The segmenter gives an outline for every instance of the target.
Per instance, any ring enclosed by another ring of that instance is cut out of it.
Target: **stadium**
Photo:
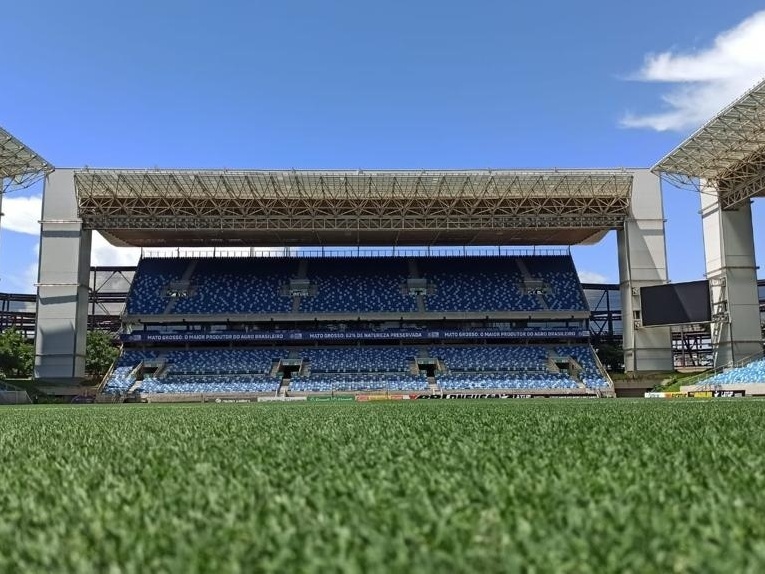
[[[35,334],[35,379],[47,385],[74,388],[84,380],[85,336],[93,291],[90,261],[91,233],[97,230],[115,245],[140,247],[144,255],[131,276],[118,326],[122,353],[96,391],[98,401],[304,400],[308,398],[424,398],[448,396],[615,396],[616,388],[591,345],[593,313],[570,255],[570,246],[596,243],[611,229],[618,233],[620,320],[626,372],[670,371],[674,368],[672,325],[705,325],[714,368],[690,390],[732,390],[762,395],[762,336],[749,200],[761,193],[763,148],[757,136],[765,85],[760,83],[649,170],[287,171],[56,169],[8,133],[3,133],[3,179],[16,186],[45,178]],[[668,281],[660,175],[679,185],[716,190],[701,193],[708,281],[699,284],[695,295]],[[664,317],[669,299],[688,312],[672,318]],[[152,257],[152,248],[166,248]]]
[[[89,270],[87,229],[98,230],[114,242],[141,247],[216,247],[215,257],[143,258],[137,267],[123,318],[124,352],[103,386],[104,395],[140,395],[142,399],[198,400],[201,394],[217,400],[231,393],[289,398],[314,393],[383,392],[388,396],[413,392],[431,395],[462,391],[562,394],[613,394],[612,386],[588,343],[588,310],[570,255],[564,251],[535,251],[522,255],[503,248],[520,243],[561,245],[593,241],[624,219],[638,194],[647,204],[658,205],[658,178],[647,173],[607,172],[293,172],[137,172],[88,170],[56,171],[47,178],[44,220],[56,220],[50,261],[79,261],[83,269]],[[61,352],[84,338],[71,320],[66,324],[44,318],[78,314],[84,292],[76,302],[65,302],[54,276],[41,271],[36,362],[39,378],[82,377],[82,353],[63,357]],[[639,336],[637,356],[654,370],[670,357],[668,347],[657,354],[648,338]],[[82,231],[66,246],[61,223],[74,216],[81,218]],[[227,248],[239,246],[274,249],[255,257],[228,257]],[[487,244],[489,238],[504,245],[467,255],[467,246]],[[373,256],[363,247],[392,244],[390,254]],[[46,269],[46,230],[42,230],[41,269]],[[634,180],[652,182],[633,195]],[[642,283],[636,277],[625,284],[632,290]],[[444,245],[458,245],[458,250],[437,252]],[[62,345],[57,348],[46,344],[46,336]],[[326,246],[350,247],[344,254]],[[66,207],[76,205],[77,213],[65,213]],[[321,249],[310,257],[309,246]],[[409,246],[427,245],[423,252]]]
[[[765,190],[765,88],[765,81],[747,91],[651,167],[579,169],[410,169],[319,169],[325,160],[301,160],[306,169],[123,168],[52,164],[10,132],[0,129],[0,200],[15,189],[41,189],[39,232],[4,242],[4,263],[20,276],[25,259],[10,250],[39,239],[36,293],[0,294],[0,572],[761,572],[765,566],[764,281],[757,279],[752,206]],[[299,79],[301,95],[321,103],[320,82],[311,82],[309,63],[290,66],[286,44],[300,41],[300,18],[281,16],[270,40],[267,2],[248,20],[223,12],[225,38],[215,37],[212,17],[196,30],[186,11],[156,3],[150,23],[173,45],[164,52],[128,10],[104,26],[87,26],[90,8],[74,14],[87,53],[105,51],[125,31],[127,61],[80,72],[66,65],[49,77],[55,100],[76,97],[54,83],[66,75],[85,85],[85,108],[104,105],[107,90],[125,92],[110,111],[116,126],[99,131],[76,114],[66,118],[80,135],[44,120],[44,133],[62,134],[59,151],[84,132],[130,164],[135,143],[119,118],[146,139],[173,125],[153,122],[194,102],[231,102],[230,120],[250,139],[269,139],[248,113],[261,102],[249,82],[230,90],[251,69],[278,98],[273,63]],[[700,203],[704,245],[684,245],[704,253],[704,280],[673,283],[667,269],[667,236],[673,217],[668,196],[681,193]],[[532,39],[509,29],[496,4],[489,19],[472,5],[459,14],[460,35],[477,13],[477,34],[517,38],[525,64]],[[300,7],[319,61],[328,63],[315,38],[331,37],[346,10],[322,5],[317,13]],[[619,283],[589,284],[579,253],[610,250]],[[395,45],[384,18],[399,12],[386,6],[374,18],[386,38],[378,43],[368,22],[350,10],[353,24],[388,56]],[[567,97],[578,111],[576,84],[543,70],[557,82],[554,101],[529,80],[546,113]],[[136,265],[104,265],[96,256],[100,238],[141,255]],[[145,68],[162,61],[149,91],[135,92],[129,68],[145,48]],[[193,143],[173,153],[215,153],[194,138],[219,141],[201,125],[168,134]],[[612,27],[615,42],[597,19],[601,47],[613,47],[650,31],[638,25]],[[285,98],[279,131],[311,131],[295,100]],[[587,83],[579,52],[570,67],[598,115],[608,94]],[[215,60],[210,75],[200,74],[207,50],[219,54],[238,33],[252,50]],[[561,38],[573,52],[574,43],[548,23],[540,45],[562,70],[567,55],[551,49]],[[448,48],[467,49],[470,38],[444,32],[441,44],[451,83],[458,74]],[[192,62],[193,100],[180,93],[181,55]],[[363,100],[364,71],[350,67],[341,89],[360,84],[350,101]],[[451,7],[427,10],[427,22],[406,16],[432,46],[426,29]],[[413,64],[423,81],[406,86],[441,85]],[[522,91],[527,74],[513,74],[511,89]],[[68,32],[68,6],[55,27]],[[573,30],[563,3],[555,14]],[[63,47],[64,34],[40,37]],[[480,58],[499,51],[479,43]],[[579,130],[574,145],[586,146],[589,138]],[[629,24],[649,11],[637,5]],[[469,139],[454,147],[469,157]],[[110,78],[100,93],[90,82]],[[106,360],[92,366],[96,346]],[[262,157],[250,146],[242,157]],[[471,79],[481,71],[468,61]],[[546,125],[534,116],[533,132]]]

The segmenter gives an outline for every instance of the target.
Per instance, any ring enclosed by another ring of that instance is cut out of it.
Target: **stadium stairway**
[[[418,268],[416,260],[412,258],[407,259],[407,263],[409,274],[409,278],[413,279],[417,279],[420,277]],[[420,313],[424,313],[426,312],[424,295],[420,294],[416,294],[416,299],[417,311]]]
[[[586,384],[582,380],[580,376],[580,370],[573,369],[569,371],[569,375],[573,381],[577,384],[579,388],[583,390],[587,389]]]
[[[198,260],[192,258],[177,284],[183,285],[188,288],[190,284],[192,276],[197,266]],[[170,297],[168,302],[164,310],[165,315],[172,313],[179,299],[176,297]]]
[[[307,278],[308,266],[308,259],[304,259],[299,262],[296,278],[300,280],[304,280]],[[302,296],[298,294],[294,294],[292,302],[292,313],[299,313],[302,299]]]
[[[528,268],[522,258],[518,258],[516,261],[519,269],[520,269],[524,284],[524,285],[529,284],[537,280],[531,274]],[[535,295],[536,299],[539,304],[541,309],[545,310],[549,310],[549,306],[544,296],[539,293]]]
[[[290,383],[290,379],[286,377],[282,377],[280,385],[276,395],[279,397],[286,397],[288,392]]]
[[[552,373],[560,373],[560,369],[557,364],[553,354],[549,348],[548,350],[547,370]]]
[[[584,369],[574,356],[568,355],[566,357],[568,361],[569,368],[568,369],[568,373],[572,380],[578,385],[580,389],[586,389],[587,387],[583,381],[581,377],[582,372]],[[556,367],[560,373],[560,369],[556,366]]]

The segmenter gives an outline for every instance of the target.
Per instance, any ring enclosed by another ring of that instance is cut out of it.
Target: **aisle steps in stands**
[[[181,277],[178,281],[177,285],[186,289],[189,289],[191,282],[191,278],[199,260],[193,259],[189,263]],[[171,314],[179,299],[178,297],[170,297],[164,310],[164,314]]]
[[[548,349],[548,353],[547,370],[552,373],[560,373],[560,369],[557,364],[554,356],[551,350]]]
[[[516,259],[517,265],[521,272],[523,278],[524,286],[525,287],[529,284],[540,281],[532,276],[525,263],[522,258]],[[537,301],[542,309],[549,310],[549,306],[545,298],[542,294],[537,293],[535,296]]]
[[[307,279],[308,261],[307,259],[302,259],[299,264],[296,279],[301,280]],[[299,313],[302,297],[300,294],[294,294],[292,302],[292,313]]]
[[[417,279],[420,277],[418,268],[416,260],[412,258],[407,259],[407,263],[409,274],[409,278],[413,279]],[[415,296],[416,300],[417,310],[420,313],[425,313],[426,311],[424,294],[419,293]]]

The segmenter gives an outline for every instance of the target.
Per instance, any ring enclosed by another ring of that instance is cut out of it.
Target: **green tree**
[[[597,353],[600,360],[609,372],[622,372],[624,368],[623,365],[623,350],[621,345],[615,345],[604,343],[597,347]]]
[[[114,336],[106,331],[95,330],[87,332],[86,347],[86,370],[88,374],[95,378],[102,377],[108,370],[111,365],[116,359],[119,353]]]
[[[10,328],[3,331],[0,335],[0,369],[6,376],[23,377],[30,377],[32,373],[34,361],[34,349],[32,344],[26,339],[22,333],[14,328]]]

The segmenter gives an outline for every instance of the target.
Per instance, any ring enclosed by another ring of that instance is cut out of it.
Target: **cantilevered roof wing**
[[[599,238],[605,230],[619,227],[628,211],[634,174],[626,170],[549,170],[529,171],[501,170],[319,171],[141,170],[77,169],[74,176],[80,216],[87,227],[103,231],[110,240],[138,246],[216,244],[324,245],[373,244],[393,245],[454,244],[572,244]]]
[[[698,179],[706,180],[720,189],[724,205],[730,206],[761,192],[765,185],[765,80],[758,84],[704,125],[655,165],[653,171],[681,186],[696,185]]]
[[[26,187],[53,170],[51,164],[0,126],[0,180],[3,180],[3,192],[7,187],[11,189]]]

